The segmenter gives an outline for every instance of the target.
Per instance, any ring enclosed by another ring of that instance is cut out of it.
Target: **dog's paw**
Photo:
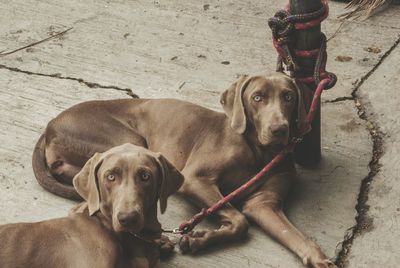
[[[303,264],[313,268],[338,268],[332,261],[327,258],[325,254],[321,251],[320,247],[313,241],[309,241],[308,253],[303,259]]]
[[[180,248],[183,254],[191,253],[193,254],[200,250],[200,249],[204,248],[207,237],[207,235],[208,231],[194,231],[189,233],[182,236],[179,243]]]
[[[174,251],[175,243],[170,240],[167,236],[162,235],[156,242],[158,243],[161,256],[162,255],[168,255],[172,253]]]
[[[338,268],[333,262],[328,259],[324,259],[324,260],[317,261],[314,263],[312,263],[311,267],[316,268]]]

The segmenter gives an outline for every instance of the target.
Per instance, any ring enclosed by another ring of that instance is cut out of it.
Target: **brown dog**
[[[157,219],[157,200],[160,201],[161,212],[165,210],[168,196],[177,191],[183,181],[183,177],[162,155],[151,152],[144,148],[130,144],[126,144],[111,149],[103,153],[96,153],[85,165],[73,180],[74,187],[86,201],[82,207],[86,209],[81,213],[73,213],[69,217],[34,223],[27,223],[11,224],[0,226],[0,267],[9,268],[29,267],[34,268],[75,267],[79,268],[100,267],[109,268],[126,267],[159,267],[159,247],[162,240],[167,243],[161,236],[161,226]]]
[[[65,111],[49,123],[44,134],[38,143],[33,156],[33,165],[38,182],[52,193],[71,198],[75,197],[73,189],[59,181],[70,183],[72,178],[81,168],[86,160],[96,153],[126,142],[130,142],[162,153],[184,174],[185,180],[180,192],[187,196],[198,205],[205,207],[212,205],[225,195],[238,187],[260,170],[272,157],[300,128],[306,112],[303,104],[302,91],[294,81],[286,76],[278,73],[271,75],[243,76],[222,94],[221,101],[226,114],[220,113],[182,101],[166,99],[155,100],[137,99],[86,102],[75,106]],[[295,176],[295,166],[290,156],[266,177],[265,180],[241,195],[233,205],[228,204],[218,212],[221,224],[220,229],[200,231],[183,237],[179,245],[183,252],[195,252],[212,244],[239,239],[247,234],[248,224],[246,217],[253,220],[270,235],[298,255],[306,265],[313,267],[336,267],[326,257],[314,242],[304,237],[287,219],[282,210],[282,203]]]

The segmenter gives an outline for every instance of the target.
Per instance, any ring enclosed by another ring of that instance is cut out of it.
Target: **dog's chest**
[[[221,175],[219,182],[219,187],[224,195],[228,194],[242,185],[248,181],[252,178],[267,164],[271,161],[273,157],[271,153],[267,152],[261,152],[261,151],[256,154],[254,153],[250,155],[248,153],[247,157],[237,157],[237,161],[233,161],[228,165],[225,168],[221,173],[222,177]],[[267,174],[264,179],[263,179],[246,190],[243,195],[245,195],[254,191],[269,178]]]

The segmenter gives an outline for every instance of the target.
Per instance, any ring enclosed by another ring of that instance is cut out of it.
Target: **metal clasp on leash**
[[[297,144],[301,142],[302,142],[303,138],[304,137],[293,137],[292,140],[293,143]]]
[[[181,234],[184,232],[178,228],[173,228],[175,229],[162,229],[162,232],[167,233],[177,234]]]

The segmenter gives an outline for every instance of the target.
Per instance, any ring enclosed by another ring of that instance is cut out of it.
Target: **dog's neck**
[[[160,235],[158,236],[161,236],[161,232],[162,230],[160,222],[158,221],[157,212],[157,203],[156,203],[152,205],[152,207],[147,210],[144,216],[145,220],[144,225],[144,229],[142,230],[150,234],[150,232],[155,234],[156,233]]]
[[[91,218],[105,229],[106,232],[118,242],[122,251],[124,257],[130,261],[128,262],[135,262],[136,258],[140,260],[145,257],[151,265],[149,267],[155,267],[157,262],[159,259],[159,252],[162,230],[157,217],[157,203],[147,210],[144,216],[145,216],[144,228],[137,234],[132,234],[128,232],[116,233],[112,225],[112,221],[98,210],[94,215],[90,216],[87,202],[83,202],[71,209],[69,215],[72,216],[75,214],[84,214]]]

